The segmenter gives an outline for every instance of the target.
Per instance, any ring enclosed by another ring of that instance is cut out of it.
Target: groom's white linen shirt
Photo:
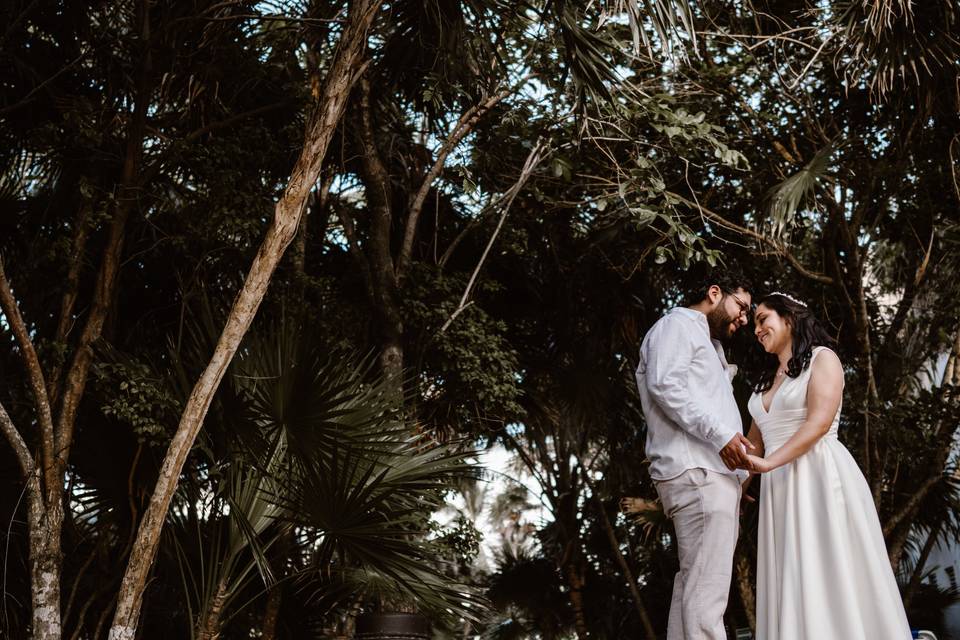
[[[692,468],[701,468],[728,474],[739,475],[725,466],[718,453],[736,434],[741,433],[741,416],[734,397],[731,382],[736,372],[736,365],[728,365],[720,342],[711,339],[707,318],[702,312],[680,307],[674,309],[654,324],[642,342],[636,378],[647,426],[646,453],[651,462],[650,475],[656,481],[669,480]]]

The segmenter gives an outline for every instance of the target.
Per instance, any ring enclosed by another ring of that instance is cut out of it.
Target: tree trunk
[[[198,622],[198,626],[196,636],[199,640],[219,640],[220,636],[221,622],[223,612],[227,597],[227,592],[226,577],[219,582],[215,593],[208,606],[205,614]]]
[[[372,304],[376,330],[381,348],[380,364],[385,376],[390,382],[390,388],[400,395],[402,390],[403,350],[402,339],[404,327],[400,309],[399,283],[391,250],[391,230],[393,218],[390,191],[390,176],[380,157],[375,135],[369,81],[365,78],[360,80],[359,140],[362,150],[362,174],[371,221],[368,244],[369,248],[365,253],[371,277]]]
[[[267,602],[265,606],[263,620],[261,627],[261,640],[272,640],[276,637],[278,620],[283,597],[284,584],[283,580],[286,576],[289,557],[291,550],[296,545],[296,530],[291,525],[282,535],[275,545],[270,548],[274,559],[270,563],[274,565],[278,579],[269,589]]]
[[[744,609],[748,624],[752,632],[756,631],[755,602],[754,580],[753,581],[749,558],[740,549],[735,557],[735,572],[737,587]]]
[[[898,529],[894,531],[889,543],[888,556],[891,566],[895,574],[898,572],[899,566],[902,559],[906,544],[909,538],[910,526],[908,523],[900,525]]]
[[[163,462],[155,490],[142,520],[120,589],[116,611],[109,635],[109,640],[134,640],[147,579],[156,555],[162,526],[178,483],[180,473],[226,369],[250,325],[263,298],[277,265],[295,234],[305,201],[319,176],[321,164],[361,66],[361,56],[365,48],[368,29],[381,4],[381,0],[358,0],[351,8],[351,14],[330,67],[318,107],[309,119],[304,146],[283,196],[276,206],[275,215],[229,315],[211,360],[194,387]]]
[[[903,595],[903,602],[905,609],[909,608],[923,575],[923,569],[939,537],[943,522],[939,523],[930,531],[919,556],[909,583]]]
[[[29,497],[28,516],[30,547],[31,592],[33,613],[32,618],[33,640],[60,640],[62,631],[60,604],[60,598],[62,566],[62,555],[60,543],[60,532],[62,528],[63,513],[62,504],[59,500],[53,505],[44,505],[38,477],[35,473],[29,480]]]
[[[58,640],[61,636],[60,583],[62,566],[61,537],[63,510],[61,480],[63,474],[58,472],[56,463],[55,432],[49,399],[39,360],[6,276],[2,260],[0,260],[0,308],[3,312],[6,324],[15,335],[33,392],[40,436],[39,463],[4,407],[0,403],[0,429],[11,446],[18,461],[26,489],[33,637],[38,640]]]
[[[585,610],[583,600],[583,592],[584,582],[581,573],[572,561],[567,564],[567,576],[570,588],[569,598],[574,612],[575,627],[578,640],[585,640],[589,637],[589,633],[585,615]]]
[[[277,632],[277,626],[282,598],[282,583],[276,583],[270,590],[265,608],[261,632],[261,640],[274,640]]]
[[[604,528],[614,556],[625,577],[647,640],[656,640],[656,635],[648,612],[643,601],[635,578],[626,559],[621,552],[618,538],[604,508],[601,500],[596,492],[592,492],[596,501],[601,521]]]

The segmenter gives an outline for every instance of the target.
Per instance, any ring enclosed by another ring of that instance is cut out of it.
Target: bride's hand
[[[741,468],[745,469],[754,473],[766,473],[773,470],[773,466],[765,459],[758,456],[748,454],[746,457],[747,461]]]

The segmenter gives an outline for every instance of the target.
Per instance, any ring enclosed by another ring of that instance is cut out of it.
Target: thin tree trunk
[[[261,627],[261,640],[273,640],[276,636],[280,610],[282,602],[284,584],[283,580],[286,576],[288,562],[290,553],[296,542],[296,532],[294,527],[289,527],[282,536],[272,548],[273,562],[276,569],[276,574],[280,579],[269,587],[268,597],[265,607],[263,621]]]
[[[894,533],[889,543],[888,556],[891,566],[895,574],[898,572],[899,567],[905,549],[906,543],[909,538],[910,527],[909,522],[901,525]]]
[[[32,627],[34,640],[60,640],[62,625],[60,603],[62,560],[60,540],[64,515],[60,480],[63,476],[56,464],[56,435],[46,383],[38,356],[6,275],[3,264],[0,260],[0,308],[18,344],[33,395],[40,435],[39,463],[30,451],[26,441],[13,423],[5,408],[0,405],[0,428],[11,445],[18,460],[26,487],[28,516],[29,558],[31,581]]]
[[[402,339],[404,328],[400,307],[399,283],[391,250],[391,229],[393,217],[391,203],[389,174],[380,157],[374,129],[369,81],[364,77],[360,82],[359,140],[362,150],[362,174],[365,187],[365,195],[371,215],[368,249],[365,253],[371,277],[372,302],[376,328],[381,349],[380,365],[393,390],[399,395],[402,391],[402,374],[404,357]]]
[[[61,531],[63,516],[62,504],[58,501],[54,505],[44,506],[38,477],[34,474],[29,481],[28,492],[29,496],[28,517],[30,548],[31,589],[33,613],[32,620],[33,640],[60,640],[62,630],[60,606],[60,600],[62,565],[62,556],[59,537],[48,537],[48,531]]]
[[[90,228],[89,220],[94,204],[86,201],[78,214],[75,226],[69,267],[65,285],[66,289],[63,295],[55,340],[66,346],[71,329],[75,321],[74,314],[75,303],[79,293],[79,284],[80,274],[83,264],[83,259]],[[49,396],[57,399],[59,392],[59,384],[62,371],[62,363],[58,362],[51,371],[48,380]]]
[[[586,640],[589,636],[588,626],[587,626],[582,592],[584,586],[584,582],[580,573],[572,561],[567,564],[567,576],[570,589],[569,597],[574,612],[575,628],[579,640]]]
[[[639,617],[647,640],[656,640],[656,635],[648,612],[642,598],[635,578],[628,564],[619,547],[619,543],[614,530],[605,513],[601,513],[601,519],[607,534],[614,556],[623,572],[628,584]]]
[[[935,547],[942,528],[942,520],[930,531],[919,556],[909,583],[903,595],[903,603],[905,608],[909,608],[918,588],[923,575],[924,568],[934,547]]]
[[[748,624],[752,632],[756,631],[755,602],[755,597],[754,584],[749,559],[745,553],[740,549],[735,557],[735,571],[737,587],[744,609]]]
[[[274,640],[276,636],[279,617],[279,613],[282,601],[282,583],[277,582],[270,590],[265,608],[261,632],[260,640]]]
[[[615,531],[608,517],[599,494],[591,486],[590,489],[597,507],[599,515],[614,557],[625,577],[647,640],[656,640],[656,634],[639,590],[636,579],[626,559],[620,549],[620,544]],[[590,485],[589,478],[584,470],[583,477],[585,482]]]
[[[227,597],[227,589],[226,578],[221,579],[205,613],[199,622],[196,634],[197,640],[220,640],[221,620]]]
[[[178,483],[180,473],[225,371],[258,310],[277,265],[295,234],[304,203],[319,176],[321,164],[335,129],[342,115],[352,87],[361,69],[368,29],[381,5],[381,0],[359,0],[351,8],[349,23],[345,28],[327,76],[319,105],[310,118],[303,147],[284,194],[275,209],[275,215],[229,315],[211,360],[193,389],[163,462],[155,489],[141,523],[120,589],[116,611],[109,635],[109,640],[134,640],[147,579],[156,555],[162,526]]]

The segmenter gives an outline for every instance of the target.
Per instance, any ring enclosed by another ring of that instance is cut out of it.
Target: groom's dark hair
[[[708,297],[709,290],[714,284],[726,293],[734,293],[738,288],[753,294],[753,286],[749,279],[736,268],[724,266],[712,267],[697,266],[690,269],[686,274],[682,300],[683,305],[694,305]]]

